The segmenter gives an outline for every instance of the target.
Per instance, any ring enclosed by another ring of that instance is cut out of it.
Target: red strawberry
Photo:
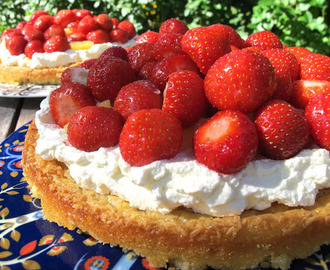
[[[153,69],[157,63],[157,61],[152,61],[145,63],[140,70],[138,76],[139,78],[144,80],[148,80],[152,81],[152,75]]]
[[[7,29],[3,31],[1,35],[1,42],[6,42],[6,38],[7,39],[15,35],[21,36],[22,34],[20,30],[14,29]]]
[[[129,63],[117,57],[106,57],[104,58],[100,58],[90,69],[88,73],[87,82],[88,87],[90,88],[93,94],[98,101],[110,100],[113,103],[120,89],[127,84],[135,80],[135,72]]]
[[[300,78],[304,80],[325,80],[330,81],[330,57],[320,54],[313,53],[305,56],[300,59],[301,68],[300,71]]]
[[[186,70],[182,70],[173,73],[169,75],[164,94],[164,101],[162,109],[176,116],[181,122],[184,128],[192,125],[198,121],[205,113],[207,105],[207,102],[204,91],[204,82],[202,78],[196,73],[192,71]]]
[[[286,47],[285,49],[293,54],[296,58],[299,63],[300,63],[300,59],[305,56],[312,53],[311,51],[305,48],[301,47]]]
[[[206,74],[208,70],[213,64],[217,59],[231,51],[228,35],[225,31],[214,27],[197,27],[187,31],[182,39],[181,46],[184,52],[186,52],[195,62],[203,74]]]
[[[28,42],[25,47],[24,52],[27,57],[31,59],[34,53],[44,53],[43,44],[44,43],[39,40],[33,40],[29,42]]]
[[[157,108],[161,109],[162,105],[162,96],[160,91],[156,88],[154,84],[149,81],[145,80],[138,80],[126,85],[120,89],[118,94],[114,103],[114,108],[121,114],[124,119],[127,119],[130,115],[136,111],[143,109],[148,109]]]
[[[123,158],[128,163],[133,166],[142,166],[158,160],[174,158],[179,151],[182,143],[183,133],[180,121],[174,116],[160,109],[147,109],[145,110],[140,110],[134,113],[129,117],[124,125],[119,141],[120,150]]]
[[[314,139],[318,145],[330,151],[330,94],[329,92],[325,94],[318,95],[312,98],[307,105],[305,109],[305,116],[308,122],[311,129],[311,134]]]
[[[162,35],[170,33],[174,33],[183,35],[189,30],[188,27],[185,22],[175,18],[171,18],[163,22],[160,27],[159,31],[159,35],[162,36]]]
[[[44,38],[47,40],[52,37],[58,35],[65,37],[66,35],[64,30],[61,26],[54,24],[50,26],[44,33]]]
[[[87,69],[89,70],[97,61],[97,59],[94,58],[86,60],[79,65],[81,68]]]
[[[244,114],[238,111],[226,110],[217,112],[210,120],[196,130],[193,140],[194,140],[194,151],[196,160],[211,169],[220,173],[229,174],[235,173],[241,171],[255,156],[258,146],[258,138],[255,126],[251,120]]]
[[[94,98],[89,89],[85,86],[78,83],[68,83],[63,85],[55,90],[50,94],[49,101],[50,109],[54,119],[57,124],[63,127],[69,122],[75,112],[81,108],[87,106],[92,106],[96,104]]]
[[[110,37],[108,33],[103,30],[98,29],[90,32],[86,35],[86,39],[93,42],[95,44],[100,44],[110,42]]]
[[[162,91],[165,89],[166,80],[170,74],[176,71],[183,70],[190,70],[199,73],[199,69],[194,61],[187,55],[174,55],[166,58],[165,58],[156,64],[152,71],[152,80],[155,85]]]
[[[181,46],[181,42],[183,35],[179,34],[171,33],[167,33],[169,34],[165,34],[161,35],[155,44],[154,42],[154,48],[153,52],[154,54],[154,58],[158,61],[159,61],[169,56],[174,55],[181,54],[185,54],[182,49]]]
[[[68,136],[68,140],[72,146],[83,151],[90,152],[98,150],[101,147],[110,147],[118,144],[120,133],[124,122],[118,112],[111,108],[92,106],[87,106],[77,111],[72,117],[69,123],[67,131]]]
[[[128,33],[121,29],[117,28],[110,31],[110,41],[112,42],[116,42],[122,44],[126,43],[128,40]]]
[[[13,36],[5,38],[5,45],[7,49],[10,53],[12,55],[18,55],[24,53],[24,49],[27,42],[24,37],[23,35],[13,35]]]
[[[227,33],[229,39],[230,45],[234,46],[239,49],[243,48],[245,46],[245,42],[236,31],[235,29],[227,25],[219,24],[213,24],[215,25],[211,25],[210,28],[217,28],[220,30],[218,31],[223,31],[226,33]]]
[[[33,13],[32,14],[30,18],[30,22],[33,23],[34,23],[35,20],[42,15],[51,15],[47,12],[42,10],[38,10]]]
[[[272,159],[287,159],[297,154],[308,142],[310,133],[307,121],[299,111],[287,102],[279,100],[271,100],[264,105],[256,114],[255,122],[258,132],[261,153]]]
[[[54,20],[53,16],[49,15],[41,15],[35,20],[33,26],[37,29],[43,32],[47,30],[50,26],[54,24]]]
[[[101,54],[100,58],[109,57],[117,57],[123,59],[123,60],[128,61],[128,55],[127,51],[123,48],[118,46],[113,46],[107,49]]]
[[[81,41],[87,40],[86,39],[86,35],[83,34],[79,32],[74,32],[70,34],[67,37],[68,42]]]
[[[129,62],[134,70],[138,73],[139,71],[145,63],[155,60],[154,57],[153,51],[154,47],[154,44],[150,43],[140,43],[142,44],[137,44],[132,47],[128,53],[128,58]]]
[[[97,24],[94,20],[92,16],[88,15],[86,16],[84,16],[79,22],[77,26],[78,33],[79,32],[83,34],[86,35],[90,32],[97,29]]]
[[[21,21],[17,23],[15,27],[15,29],[20,30],[21,31],[27,23],[26,21]]]
[[[116,18],[111,18],[112,23],[113,21],[113,26],[116,27],[117,27],[118,23],[119,25],[119,20]]]
[[[71,10],[67,9],[61,9],[54,17],[54,22],[59,25],[63,28],[66,28],[69,23],[77,21],[77,17],[75,13]]]
[[[292,81],[298,80],[300,76],[300,68],[299,63],[295,56],[289,51],[284,49],[272,49],[268,50],[262,51],[262,54],[268,58],[271,62],[275,68],[275,70],[286,69],[290,70],[289,71],[290,75]]]
[[[44,41],[44,36],[43,32],[35,28],[33,25],[27,24],[22,30],[22,34],[23,34],[26,41],[37,40]]]
[[[330,93],[330,81],[305,80],[296,80],[292,85],[292,90],[293,92],[291,102],[294,106],[301,109],[305,109],[305,108],[308,103],[314,96],[322,94]]]
[[[91,11],[84,9],[76,9],[72,10],[75,14],[77,18],[78,21],[80,21],[83,17],[88,16],[93,16],[91,12]]]
[[[239,110],[245,113],[252,112],[260,106],[270,97],[275,93],[276,87],[276,77],[274,68],[268,59],[260,53],[248,50],[241,50],[232,52],[222,57],[214,63],[208,72],[204,81],[205,92],[207,97],[211,104],[221,110],[229,109],[234,110]]]
[[[70,49],[69,43],[68,42],[66,38],[62,36],[56,35],[47,40],[44,44],[44,51],[48,53],[59,51],[65,51],[69,49]]]
[[[96,16],[95,15],[94,19],[96,22],[99,28],[107,32],[111,31],[113,28],[113,23],[110,18],[107,14],[100,14]]]
[[[261,48],[261,50],[266,50],[274,48],[283,48],[283,45],[278,36],[268,30],[264,30],[264,31],[257,32],[250,35],[248,37],[246,40],[245,45],[247,47],[253,46],[257,46]]]
[[[127,20],[123,20],[125,21],[121,21],[117,26],[117,28],[118,28],[127,32],[128,34],[128,39],[132,39],[136,34],[136,30],[133,24]]]
[[[142,33],[136,40],[135,44],[145,43],[144,42],[154,43],[158,40],[159,34],[159,33],[152,31],[149,31]]]
[[[66,83],[71,83],[76,82],[87,86],[87,80],[88,70],[80,66],[74,66],[66,69],[62,72],[61,79],[61,85],[63,85]]]

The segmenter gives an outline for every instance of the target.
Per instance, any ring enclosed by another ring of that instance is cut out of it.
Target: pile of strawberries
[[[30,59],[35,52],[41,53],[46,52],[66,51],[70,48],[70,42],[89,40],[95,44],[111,42],[125,43],[136,35],[136,31],[134,25],[127,20],[121,21],[115,18],[111,18],[106,14],[93,15],[90,11],[83,9],[62,9],[55,16],[51,16],[48,12],[39,10],[33,13],[28,22],[24,21],[19,22],[14,29],[8,29],[3,32],[1,36],[1,42],[4,42],[6,47],[12,55],[18,55],[24,53]]]
[[[314,53],[301,47],[286,47],[275,34],[269,31],[263,31],[252,34],[244,41],[233,28],[220,24],[189,29],[184,22],[176,19],[169,19],[162,24],[159,32],[148,31],[140,36],[133,47],[128,50],[118,47],[109,48],[97,59],[91,59],[76,67],[71,67],[63,73],[61,86],[50,95],[50,107],[55,122],[62,127],[67,126],[68,141],[73,146],[84,151],[94,151],[102,147],[110,147],[118,144],[123,158],[133,166],[142,166],[157,160],[173,158],[179,152],[182,144],[184,128],[195,129],[191,142],[196,160],[207,167],[220,173],[231,174],[241,170],[260,153],[270,159],[286,159],[295,155],[304,148],[314,142],[330,151],[330,58],[324,55]]]

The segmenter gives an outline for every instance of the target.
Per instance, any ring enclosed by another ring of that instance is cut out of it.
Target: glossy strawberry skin
[[[214,170],[219,173],[230,174],[239,172],[255,157],[258,146],[258,138],[256,129],[252,121],[244,114],[238,111],[228,110],[218,112],[202,126],[197,129],[194,135],[194,152],[196,160],[210,169]]]
[[[156,43],[159,37],[159,33],[154,31],[148,31],[143,33],[136,39],[135,45],[136,44],[138,44],[147,42],[152,43]]]
[[[28,42],[25,47],[24,52],[27,57],[31,59],[34,53],[44,53],[43,44],[40,40],[33,40],[29,42]]]
[[[136,34],[136,30],[134,25],[129,21],[128,20],[124,20],[118,23],[117,28],[121,29],[122,30],[123,30],[128,33],[128,39],[132,39]]]
[[[312,53],[311,51],[305,48],[301,47],[300,47],[294,46],[296,47],[287,47],[284,49],[292,53],[296,58],[299,63],[300,63],[301,58],[307,55]]]
[[[6,38],[5,39],[5,44],[7,49],[10,53],[12,55],[18,55],[24,53],[25,45],[26,47],[27,42],[23,36],[24,35],[13,35],[13,36]]]
[[[268,30],[263,30],[265,31],[260,31],[252,34],[247,37],[245,44],[246,47],[256,46],[261,48],[262,51],[265,50],[276,48],[283,48],[283,45],[278,36]]]
[[[258,132],[261,153],[267,157],[273,159],[278,159],[280,160],[289,158],[295,155],[304,148],[310,138],[309,127],[305,117],[295,108],[287,102],[280,100],[271,100],[258,110],[255,117],[255,122]]]
[[[154,49],[154,44],[150,43],[140,43],[142,44],[137,44],[132,47],[128,53],[128,60],[132,67],[136,72],[140,72],[139,71],[145,63],[155,60],[153,51]]]
[[[110,18],[107,14],[100,14],[96,16],[95,15],[94,19],[98,25],[98,27],[105,31],[109,32],[110,31],[113,29],[113,23]]]
[[[145,80],[138,80],[126,85],[120,89],[118,94],[114,103],[114,108],[121,114],[124,119],[127,119],[130,115],[136,111],[143,109],[149,109],[156,108],[161,109],[162,105],[162,96],[160,90],[157,89],[154,84],[149,81]]]
[[[70,49],[69,43],[65,37],[58,35],[56,35],[47,40],[44,44],[44,51],[48,53],[60,51],[65,51],[69,49]]]
[[[236,31],[235,29],[227,25],[221,24],[213,24],[215,25],[211,25],[210,28],[218,28],[219,31],[227,33],[230,45],[232,45],[239,49],[243,48],[245,46],[245,42]]]
[[[66,84],[54,90],[51,94],[49,100],[50,109],[54,119],[55,123],[62,127],[64,127],[70,120],[75,112],[81,108],[87,106],[94,106],[96,103],[94,98],[90,91],[86,86],[76,83],[72,83],[70,84]]]
[[[173,55],[182,54],[186,54],[184,53],[181,47],[181,42],[183,35],[179,34],[171,33],[161,35],[155,44],[153,52],[155,60],[159,61],[169,56]]]
[[[72,117],[69,123],[67,131],[68,136],[68,140],[72,146],[83,151],[90,152],[98,150],[101,147],[110,147],[118,144],[119,138],[123,125],[123,121],[118,112],[111,108],[92,106],[87,106],[77,111]]]
[[[330,93],[328,92],[327,94],[323,94],[313,97],[307,105],[305,109],[305,116],[309,124],[311,131],[312,136],[318,145],[330,151]]]
[[[88,15],[84,17],[78,22],[77,28],[78,32],[83,33],[81,34],[87,35],[88,33],[97,29],[97,24],[94,20],[92,16]]]
[[[203,79],[196,73],[192,71],[186,70],[182,70],[173,73],[169,75],[164,93],[164,101],[162,109],[176,116],[181,122],[183,127],[188,127],[196,123],[205,113],[207,105],[207,101],[205,96],[204,89]]]
[[[297,108],[301,109],[305,109],[305,108],[308,103],[314,96],[322,94],[330,93],[330,81],[318,80],[297,80],[292,83],[292,89],[293,95],[292,93],[291,103]]]
[[[86,39],[93,42],[95,44],[100,44],[110,42],[110,37],[108,33],[107,33],[103,30],[98,29],[90,32],[86,35]]]
[[[245,113],[253,112],[275,93],[276,87],[276,77],[274,68],[268,59],[259,53],[248,50],[233,51],[217,60],[207,73],[204,82],[205,92],[208,99],[212,105],[220,110],[230,109],[233,110],[239,110]]]
[[[121,29],[117,28],[110,31],[110,41],[112,42],[116,42],[122,44],[126,43],[128,40],[128,33]]]
[[[35,28],[43,32],[47,30],[50,26],[54,24],[54,17],[49,15],[42,15],[36,19],[33,25],[34,25]]]
[[[90,68],[87,79],[87,84],[90,89],[97,100],[100,101],[109,100],[113,103],[120,89],[127,84],[134,81],[136,77],[135,72],[129,63],[117,57],[107,57],[105,58],[101,58]]]
[[[123,158],[128,163],[133,166],[141,166],[146,165],[154,161],[173,158],[179,151],[182,143],[183,133],[180,121],[174,116],[160,109],[149,109],[145,110],[141,110],[134,113],[128,118],[124,125],[119,141],[120,150]]]
[[[300,59],[301,68],[300,69],[300,78],[304,80],[325,80],[330,81],[330,57],[320,54],[313,53],[305,56]]]
[[[206,74],[209,69],[217,59],[231,51],[228,35],[224,30],[220,31],[218,28],[206,27],[197,27],[187,31],[184,35],[182,39],[181,46],[184,52],[186,52],[195,62],[203,74]]]
[[[75,13],[71,10],[67,9],[62,9],[64,10],[60,10],[54,17],[54,21],[58,26],[59,24],[62,28],[66,28],[69,23],[77,21],[77,17]]]
[[[118,46],[113,46],[107,49],[101,54],[100,58],[109,57],[117,57],[123,59],[123,60],[128,61],[128,55],[127,51],[123,48]]]
[[[159,31],[159,35],[161,36],[165,34],[172,33],[174,33],[184,35],[189,29],[185,22],[184,22],[181,20],[175,18],[171,18],[163,22],[160,27]]]
[[[58,35],[65,37],[65,33],[63,28],[61,26],[54,24],[52,25],[44,32],[44,36],[45,40],[47,40],[52,37]]]

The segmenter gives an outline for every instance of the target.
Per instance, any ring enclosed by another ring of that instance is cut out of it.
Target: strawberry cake
[[[22,21],[18,23],[14,29],[7,29],[1,34],[0,51],[0,82],[10,84],[60,84],[60,78],[63,71],[70,66],[76,66],[88,59],[98,58],[103,51],[112,46],[120,46],[124,48],[128,48],[134,45],[136,37],[136,31],[134,25],[127,20],[121,21],[110,17],[106,14],[93,15],[90,11],[78,9],[72,10],[65,9],[60,11],[53,16],[46,12],[40,10],[33,13],[29,21]]]
[[[172,19],[164,22],[158,32],[149,31],[141,35],[129,52],[113,48],[106,51],[93,63],[88,65],[88,72],[77,76],[69,76],[43,101],[26,135],[23,159],[24,179],[28,182],[32,195],[41,199],[44,217],[70,229],[79,228],[104,243],[123,248],[145,257],[153,267],[174,267],[178,269],[246,269],[259,266],[288,269],[293,259],[308,257],[330,240],[330,156],[329,109],[330,95],[329,58],[297,47],[285,47],[276,35],[269,31],[258,32],[243,40],[232,27],[220,24],[189,29],[183,21]]]

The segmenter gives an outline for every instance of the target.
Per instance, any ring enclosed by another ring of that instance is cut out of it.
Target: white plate
[[[23,98],[27,98],[47,97],[50,92],[51,91],[59,87],[59,85],[13,85],[0,83],[0,97],[7,97],[20,98],[25,97]]]

